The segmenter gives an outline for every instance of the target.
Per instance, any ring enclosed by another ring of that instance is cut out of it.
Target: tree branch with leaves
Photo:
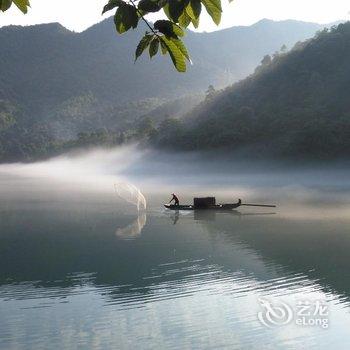
[[[115,10],[114,20],[117,32],[120,34],[127,32],[130,28],[136,29],[141,19],[145,23],[148,29],[136,48],[135,57],[136,61],[147,48],[151,59],[160,51],[164,56],[168,53],[176,69],[180,72],[186,72],[186,61],[191,62],[188,51],[181,38],[184,36],[186,28],[191,24],[196,28],[198,28],[203,5],[215,24],[219,25],[221,19],[222,11],[221,0],[130,0],[127,2],[123,0],[109,0],[103,10],[103,14],[111,10]],[[157,13],[163,10],[168,20],[159,19],[152,24],[144,17],[150,13]]]

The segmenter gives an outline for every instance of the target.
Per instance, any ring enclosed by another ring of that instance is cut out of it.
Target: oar
[[[241,206],[245,206],[258,207],[263,207],[276,208],[276,205],[270,205],[254,204],[243,204],[242,202]]]

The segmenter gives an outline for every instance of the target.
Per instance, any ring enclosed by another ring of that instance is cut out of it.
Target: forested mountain
[[[126,128],[144,116],[159,121],[169,116],[173,117],[185,112],[199,101],[198,93],[203,93],[210,84],[216,87],[223,87],[251,73],[265,54],[274,52],[284,45],[291,47],[295,42],[310,37],[323,26],[317,24],[292,21],[275,22],[268,20],[263,20],[250,27],[236,27],[212,33],[188,33],[185,40],[190,50],[194,64],[185,75],[175,71],[167,58],[155,57],[151,63],[147,57],[142,57],[137,63],[133,63],[134,51],[143,29],[116,36],[111,19],[108,19],[81,33],[74,33],[57,24],[48,24],[26,27],[12,26],[0,28],[0,55],[0,160],[25,159],[36,153],[45,154],[50,153],[53,145],[60,150],[62,142],[74,141],[79,133],[90,134],[113,133],[113,143],[117,133],[124,132]]]
[[[272,58],[266,57],[253,75],[218,93],[214,93],[210,96],[193,111],[184,124],[170,119],[162,125],[153,141],[164,146],[170,144],[178,149],[205,150],[228,148],[233,152],[244,151],[248,154],[263,155],[322,158],[348,157],[350,148],[350,21],[332,29],[320,32],[314,38],[298,44],[288,53],[280,53]]]
[[[0,29],[1,50],[0,51],[1,69],[0,90],[2,99],[13,99],[28,110],[46,114],[48,109],[72,98],[90,93],[97,98],[113,103],[153,97],[167,97],[205,89],[210,84],[217,85],[230,83],[251,73],[264,55],[276,51],[284,44],[290,47],[296,42],[311,37],[321,26],[317,24],[292,21],[274,22],[265,19],[250,27],[236,27],[212,33],[189,33],[185,39],[191,52],[191,56],[194,63],[187,74],[177,74],[167,59],[155,58],[151,64],[146,57],[134,64],[134,51],[142,30],[129,32],[121,36],[116,36],[111,20],[106,20],[81,33],[73,33],[58,24],[49,24],[26,27],[11,26]]]

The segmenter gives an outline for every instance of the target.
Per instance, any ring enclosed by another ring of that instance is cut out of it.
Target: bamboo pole
[[[241,206],[245,206],[258,207],[264,207],[275,208],[278,206],[274,205],[270,205],[254,204],[241,204]]]

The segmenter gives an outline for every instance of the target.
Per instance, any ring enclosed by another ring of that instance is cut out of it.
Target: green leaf
[[[202,6],[201,1],[199,0],[190,0],[190,1],[187,7],[186,8],[186,12],[190,17],[193,20],[199,20],[201,12]]]
[[[28,11],[28,7],[30,7],[30,3],[29,0],[0,0],[0,11],[4,12],[7,10],[11,7],[11,6],[13,2],[16,6],[22,13],[26,14]]]
[[[147,12],[142,10],[143,9],[138,8],[137,13],[139,18],[142,18],[140,17],[144,16],[148,14]]]
[[[161,8],[163,8],[166,3],[166,1],[164,0],[141,0],[138,5],[138,8],[145,12],[157,12],[161,10]]]
[[[165,14],[168,19],[171,19],[169,11],[169,4],[167,3],[163,8],[163,10]]]
[[[160,32],[168,37],[172,37],[176,38],[179,36],[184,36],[184,31],[181,27],[174,23],[170,21],[166,20],[159,20],[154,23],[154,28]]]
[[[132,27],[132,28],[136,28],[138,24],[139,16],[138,18],[137,10],[133,6],[128,4],[122,3],[118,8],[115,15],[114,19],[116,27],[117,32],[121,34],[127,31]]]
[[[172,26],[173,32],[178,36],[183,37],[185,34],[184,30],[179,26],[177,24],[173,23]]]
[[[103,9],[102,14],[103,14],[119,6],[120,6],[123,1],[121,0],[109,0],[108,4],[105,5]]]
[[[180,39],[176,39],[172,38],[170,40],[174,43],[181,52],[186,59],[191,62],[191,60],[188,53],[187,49],[184,44]]]
[[[173,63],[178,72],[186,72],[186,64],[184,55],[182,53],[174,42],[162,35],[161,39],[165,46],[166,46],[167,50],[169,53]]]
[[[12,0],[0,0],[0,10],[4,12],[10,8],[12,4]]]
[[[135,56],[135,61],[141,56],[144,51],[149,45],[153,37],[153,35],[149,34],[145,34],[144,36],[139,43],[136,49]]]
[[[197,28],[199,27],[199,19],[191,19],[191,21],[194,27]]]
[[[179,25],[184,28],[187,28],[188,26],[191,22],[191,17],[186,13],[188,12],[183,12],[183,13],[179,18]]]
[[[154,29],[157,30],[165,35],[169,37],[173,37],[176,36],[173,29],[173,24],[171,21],[165,20],[159,20],[154,23]]]
[[[26,14],[28,10],[28,6],[29,8],[30,6],[29,0],[13,0],[13,1],[18,8],[19,9],[25,14]]]
[[[162,40],[160,40],[161,51],[163,55],[166,55],[168,51],[167,47],[166,46]]]
[[[169,7],[168,10],[170,17],[171,20],[176,23],[178,22],[179,18],[184,11],[189,1],[190,0],[169,0],[168,3]]]
[[[215,24],[218,25],[220,24],[221,18],[222,9],[221,6],[221,0],[201,0],[206,9],[206,10],[211,17]]]
[[[151,58],[156,55],[159,49],[159,38],[157,37],[153,37],[153,39],[150,44],[149,48],[149,52],[150,58]]]
[[[191,22],[191,17],[189,17],[185,10],[184,10],[180,16],[178,20],[179,25],[183,28],[187,28]],[[163,10],[166,16],[172,21],[169,11],[169,4],[166,4],[163,8]],[[180,36],[182,36],[181,34]]]

